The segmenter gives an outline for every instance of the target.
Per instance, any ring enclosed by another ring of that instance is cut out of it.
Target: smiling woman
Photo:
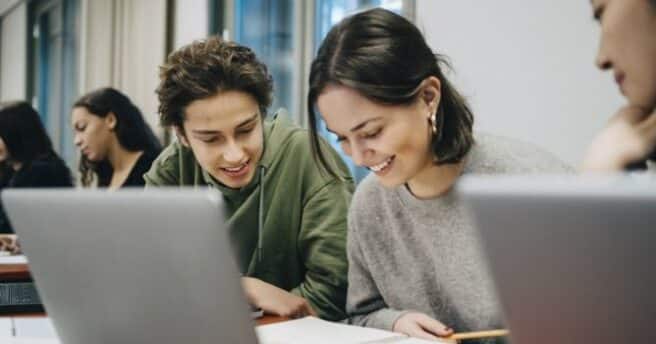
[[[239,267],[244,276],[242,280],[246,296],[252,304],[267,313],[288,316],[318,315],[323,318],[334,320],[345,318],[344,310],[346,287],[346,214],[353,187],[348,171],[336,153],[324,143],[329,166],[335,173],[331,176],[322,173],[313,162],[307,132],[291,123],[285,110],[279,110],[271,120],[265,120],[271,101],[272,81],[267,69],[247,47],[212,37],[203,41],[197,41],[172,53],[160,70],[159,109],[162,123],[175,129],[178,140],[165,149],[144,177],[148,186],[210,186],[220,191],[226,200],[230,226],[230,236]]]
[[[570,171],[567,167],[548,153],[524,143],[487,134],[473,133],[473,115],[466,101],[444,76],[445,58],[432,52],[419,30],[403,17],[382,9],[373,9],[346,18],[331,29],[321,46],[311,68],[308,102],[313,146],[317,162],[330,172],[315,125],[318,121],[317,107],[328,128],[337,135],[344,151],[358,165],[373,171],[358,187],[349,210],[349,230],[347,246],[349,260],[347,310],[351,323],[391,330],[426,339],[448,336],[455,331],[482,330],[502,326],[500,313],[478,245],[475,229],[464,208],[451,189],[462,174],[520,174]]]

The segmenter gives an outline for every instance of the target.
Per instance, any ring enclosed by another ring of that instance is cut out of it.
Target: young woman
[[[53,150],[51,141],[47,134],[38,114],[27,102],[11,102],[0,104],[0,170],[0,188],[31,187],[72,187],[71,173],[65,163]],[[10,225],[0,204],[0,233],[14,233]],[[0,246],[15,247],[10,243],[4,241]]]
[[[153,161],[161,151],[160,144],[138,109],[127,96],[112,88],[102,88],[89,93],[83,96],[75,102],[72,112],[72,122],[75,134],[74,143],[80,149],[81,155],[79,168],[82,186],[90,186],[95,179],[98,186],[116,189],[123,187],[138,186],[144,186],[143,174],[150,168]]]
[[[583,170],[604,172],[619,171],[626,168],[632,169],[645,167],[645,160],[656,160],[656,38],[656,0],[591,0],[594,16],[601,26],[601,41],[597,58],[597,66],[603,70],[613,70],[619,89],[629,102],[611,118],[607,125],[591,143],[583,163]]]
[[[382,9],[373,9],[347,18],[331,29],[321,46],[311,68],[308,104],[310,129],[317,159],[330,172],[317,139],[317,107],[329,130],[337,135],[344,151],[356,164],[369,168],[372,173],[358,186],[349,211],[349,230],[347,248],[349,260],[347,310],[351,323],[395,331],[426,339],[448,336],[455,331],[481,330],[502,326],[495,296],[479,251],[474,228],[451,188],[462,174],[555,172],[568,171],[567,167],[550,155],[527,144],[490,135],[472,134],[473,114],[466,102],[443,74],[444,58],[433,53],[417,28],[403,17]]]
[[[263,309],[266,313],[297,317],[310,314],[333,320],[344,319],[347,262],[345,249],[346,215],[353,187],[348,171],[335,152],[327,148],[329,164],[335,173],[334,177],[322,174],[313,161],[306,131],[292,124],[283,109],[269,120],[265,120],[272,96],[272,81],[267,69],[249,48],[212,37],[205,41],[197,41],[171,54],[161,70],[158,92],[162,124],[175,129],[179,140],[164,150],[145,177],[148,186],[187,185],[212,186],[223,194],[229,216],[230,236],[239,267],[244,276],[242,280],[246,296],[252,304]]]

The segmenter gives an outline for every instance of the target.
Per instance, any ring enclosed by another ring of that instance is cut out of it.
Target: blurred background
[[[468,97],[474,110],[477,129],[535,143],[576,167],[593,135],[623,102],[610,76],[599,72],[593,64],[599,33],[588,1],[558,0],[528,3],[520,0],[483,1],[467,0],[34,0],[0,0],[0,101],[27,99],[37,108],[59,153],[71,167],[77,160],[70,121],[71,104],[78,96],[98,87],[112,86],[126,93],[142,110],[149,122],[164,141],[171,139],[158,125],[156,89],[158,82],[158,67],[171,51],[194,40],[215,34],[251,47],[268,66],[274,78],[275,98],[271,114],[279,107],[287,107],[297,124],[306,125],[306,93],[309,66],[320,42],[332,25],[344,17],[378,5],[406,16],[423,31],[435,52],[449,56],[455,71],[450,76],[462,93]],[[351,166],[352,172],[359,181],[367,172]],[[335,140],[324,131],[327,138],[337,148]]]

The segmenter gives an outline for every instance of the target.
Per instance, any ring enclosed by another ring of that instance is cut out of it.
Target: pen
[[[461,340],[472,339],[483,338],[498,337],[507,336],[509,333],[509,331],[504,329],[497,329],[499,330],[478,331],[474,332],[470,332],[456,333],[446,338],[446,339]]]

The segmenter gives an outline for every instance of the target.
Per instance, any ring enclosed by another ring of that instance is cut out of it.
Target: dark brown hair
[[[165,64],[160,67],[160,83],[156,91],[160,102],[159,109],[161,125],[166,126],[174,126],[182,131],[184,118],[184,110],[193,101],[207,98],[215,95],[219,92],[233,90],[247,93],[256,99],[260,108],[261,115],[265,117],[267,108],[271,105],[273,86],[272,78],[264,64],[258,60],[254,52],[249,48],[233,42],[226,42],[217,37],[211,37],[205,40],[198,40],[170,54]]]
[[[73,108],[79,107],[84,108],[91,114],[103,118],[112,113],[116,118],[116,125],[114,131],[121,146],[129,151],[143,151],[156,155],[161,149],[161,145],[150,127],[145,121],[140,110],[126,95],[115,89],[107,87],[95,90],[82,96],[74,103]],[[98,186],[109,186],[113,172],[113,168],[107,159],[98,162],[90,161],[83,154],[78,165],[82,186],[89,186],[93,180],[94,174],[98,177]]]
[[[312,148],[315,158],[328,172],[332,173],[320,148],[317,129],[318,118],[315,108],[317,99],[328,85],[342,85],[355,90],[369,99],[378,103],[400,105],[409,104],[417,99],[421,83],[432,75],[441,81],[441,100],[436,112],[438,132],[432,137],[431,148],[437,164],[458,163],[467,154],[474,142],[472,131],[473,121],[473,114],[465,100],[450,83],[443,73],[441,66],[449,67],[445,57],[433,53],[421,33],[413,24],[403,17],[387,10],[376,8],[345,18],[331,29],[322,43],[312,64],[309,79],[308,110]]]
[[[39,157],[53,152],[52,143],[46,131],[36,110],[28,103],[24,101],[15,101],[11,102],[0,103],[0,137],[4,141],[8,154],[8,160],[14,162],[27,163]]]

